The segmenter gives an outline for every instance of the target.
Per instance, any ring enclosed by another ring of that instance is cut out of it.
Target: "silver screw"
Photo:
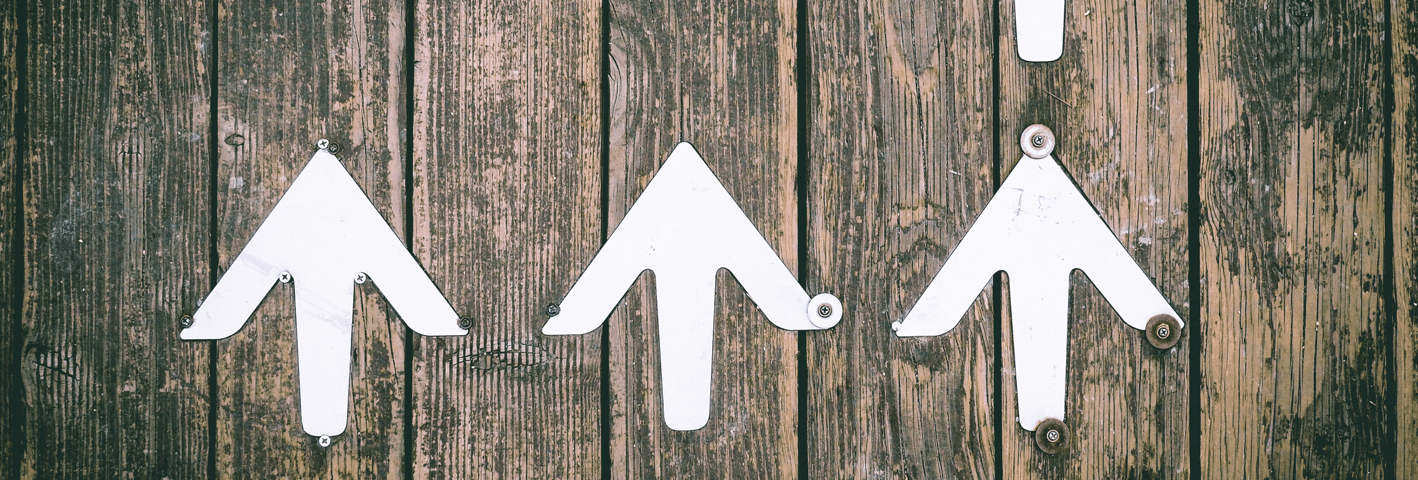
[[[289,283],[292,279],[292,275],[287,271],[283,271],[280,275],[279,279],[281,283]]]
[[[1042,147],[1046,144],[1046,139],[1041,135],[1036,135],[1032,137],[1031,142],[1035,147]]]
[[[1054,442],[1058,442],[1060,438],[1060,434],[1058,430],[1049,430],[1046,434],[1046,438],[1049,442],[1053,443]]]
[[[317,143],[317,147],[322,150],[326,150],[327,149],[329,145],[329,141],[326,139],[320,139]]]
[[[1170,329],[1165,325],[1161,325],[1157,328],[1156,333],[1157,337],[1161,339],[1167,339],[1170,334]]]
[[[833,314],[833,309],[831,305],[826,303],[822,303],[817,310],[818,315],[822,318],[828,318]]]
[[[359,272],[354,280],[356,284],[364,284],[367,280],[367,276],[364,272]]]
[[[331,438],[327,435],[322,435],[318,440],[320,447],[328,447],[331,443]]]

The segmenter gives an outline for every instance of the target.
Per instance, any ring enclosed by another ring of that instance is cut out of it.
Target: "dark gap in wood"
[[[218,61],[219,55],[219,0],[208,0],[206,7],[208,28],[211,33],[209,57],[208,85],[209,89],[208,148],[208,171],[209,179],[207,192],[209,232],[208,244],[209,280],[209,292],[214,289],[218,281],[220,266],[218,246],[219,238],[218,191],[218,179],[220,159],[218,107],[219,93]],[[205,342],[208,347],[208,374],[207,383],[208,393],[207,452],[207,475],[210,480],[218,477],[217,460],[219,397],[218,368],[219,360],[216,339]]]
[[[809,11],[809,0],[798,0],[796,16],[797,35],[795,48],[796,60],[795,71],[797,103],[797,144],[796,187],[797,211],[797,269],[799,282],[806,291],[808,271],[808,203],[809,162],[811,135],[810,129],[812,88]],[[809,441],[808,436],[809,386],[807,331],[795,332],[797,344],[796,368],[797,392],[797,444],[798,480],[809,480]]]
[[[416,16],[417,0],[405,0],[404,10],[405,32],[403,54],[403,77],[404,99],[402,125],[398,126],[403,132],[404,143],[400,146],[403,151],[403,216],[406,247],[413,255],[413,177],[413,144],[412,117],[414,113],[414,85]],[[414,474],[415,446],[415,433],[413,425],[413,367],[415,352],[415,335],[411,328],[404,324],[403,386],[404,390],[402,415],[403,445],[401,472],[404,479],[412,479]],[[446,285],[444,291],[452,291]]]
[[[600,43],[601,50],[599,87],[600,107],[600,245],[604,245],[609,236],[610,168],[609,164],[610,148],[610,51],[611,5],[610,0],[601,0]],[[600,329],[600,414],[599,425],[601,464],[601,476],[603,480],[611,480],[612,476],[611,438],[612,434],[612,409],[610,359],[610,326],[607,320]]]
[[[1397,417],[1399,386],[1397,376],[1397,338],[1398,314],[1397,285],[1394,245],[1395,241],[1394,222],[1394,183],[1395,167],[1393,151],[1393,128],[1395,109],[1393,63],[1393,38],[1392,2],[1385,1],[1384,6],[1382,51],[1383,85],[1382,89],[1383,135],[1383,210],[1385,215],[1382,278],[1380,287],[1384,304],[1384,326],[1380,329],[1381,344],[1388,346],[1385,369],[1386,397],[1385,413],[1386,431],[1382,445],[1386,480],[1396,480],[1398,422]]]
[[[1186,5],[1187,51],[1187,83],[1188,207],[1188,304],[1187,314],[1190,327],[1187,337],[1188,345],[1188,405],[1189,479],[1200,480],[1201,417],[1200,404],[1201,379],[1200,358],[1202,343],[1200,318],[1202,287],[1200,281],[1200,227],[1202,212],[1200,193],[1201,165],[1199,121],[1200,117],[1199,94],[1199,0],[1188,0]]]
[[[16,67],[17,85],[14,98],[15,110],[13,121],[14,149],[14,195],[10,200],[12,209],[16,214],[13,236],[10,243],[12,282],[11,300],[13,330],[10,338],[6,340],[12,348],[12,360],[18,374],[13,378],[14,384],[4,386],[10,396],[10,423],[6,433],[9,437],[11,451],[2,453],[11,457],[4,470],[6,478],[20,478],[21,468],[27,447],[24,428],[27,413],[24,407],[24,383],[21,377],[25,335],[24,316],[25,262],[24,193],[25,163],[24,159],[28,147],[27,122],[27,69],[28,58],[27,13],[28,3],[15,5],[16,39]]]
[[[1002,362],[1002,287],[1003,275],[997,271],[993,276],[992,284],[993,356],[992,380],[993,390],[992,405],[994,476],[995,480],[1003,480],[1003,408],[1002,395],[1003,391]],[[1004,0],[997,0],[993,6],[992,25],[992,56],[995,60],[992,64],[992,131],[990,139],[992,154],[992,166],[991,171],[992,193],[997,193],[1002,182],[1002,154],[999,142],[1002,126],[1000,99],[1001,95],[1001,78],[999,54],[1000,48],[1000,3]]]

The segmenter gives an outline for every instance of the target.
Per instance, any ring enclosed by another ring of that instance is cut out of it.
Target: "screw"
[[[1165,325],[1159,325],[1156,331],[1157,336],[1162,339],[1168,338],[1170,334],[1170,329]]]
[[[1060,437],[1059,431],[1054,429],[1050,429],[1046,434],[1046,439],[1050,442],[1058,442]]]
[[[318,440],[320,447],[328,447],[331,443],[331,438],[327,435],[322,435]]]
[[[354,280],[356,284],[364,284],[367,280],[367,276],[364,272],[359,272]]]
[[[326,150],[330,144],[330,142],[326,139],[320,139],[317,143],[317,147],[322,150]]]
[[[1179,320],[1169,314],[1160,314],[1154,316],[1148,321],[1145,332],[1148,342],[1156,348],[1160,350],[1166,350],[1175,346],[1180,340],[1180,336],[1172,333],[1179,333],[1181,326]]]
[[[1041,135],[1034,135],[1031,139],[1031,143],[1036,147],[1043,147],[1047,140]]]
[[[458,324],[460,328],[466,330],[470,328],[472,324],[472,319],[468,317],[464,316],[460,316],[458,320]]]
[[[823,303],[818,307],[817,312],[820,318],[829,318],[832,314],[833,310],[831,304]]]
[[[180,319],[180,323],[183,328],[188,328],[192,326],[193,322],[193,316],[184,314]]]
[[[545,312],[547,316],[553,317],[559,315],[560,311],[559,305],[553,303],[548,305]]]
[[[329,142],[327,149],[329,153],[333,154],[337,154],[342,150],[339,144],[335,142]]]
[[[1052,131],[1046,126],[1035,124],[1026,128],[1021,135],[1020,140],[1020,146],[1026,156],[1036,159],[1042,159],[1048,157],[1055,147],[1055,137]]]
[[[279,279],[281,283],[289,283],[292,279],[292,275],[287,271],[283,271],[280,275]]]
[[[1035,442],[1037,447],[1046,454],[1055,455],[1068,451],[1070,441],[1068,426],[1058,419],[1054,418],[1046,418],[1036,426],[1035,435]]]

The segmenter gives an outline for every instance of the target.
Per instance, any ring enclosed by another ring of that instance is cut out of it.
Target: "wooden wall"
[[[1057,63],[1031,64],[1017,60],[1013,0],[490,1],[486,0],[103,0],[95,3],[27,0],[0,5],[0,290],[0,478],[1304,478],[1407,478],[1418,474],[1418,136],[1418,8],[1405,1],[1067,0],[1065,54]],[[904,316],[1019,158],[1018,135],[1036,122],[1058,133],[1057,156],[1139,264],[1189,324],[1181,345],[1159,352],[1119,319],[1082,273],[1071,281],[1067,415],[1074,443],[1065,455],[1045,455],[1017,423],[1008,280],[998,274],[955,330],[936,338],[896,338],[889,325]],[[319,138],[340,144],[339,157],[472,329],[466,338],[424,338],[409,331],[371,283],[356,289],[350,429],[323,448],[300,430],[292,288],[278,285],[239,334],[221,341],[179,341],[180,317],[194,310],[310,157]],[[643,275],[602,328],[579,337],[543,337],[548,306],[558,303],[679,141],[691,141],[809,293],[834,292],[845,304],[844,320],[832,330],[798,333],[773,328],[726,272],[718,276],[712,419],[702,431],[674,432],[661,421],[653,274]]]

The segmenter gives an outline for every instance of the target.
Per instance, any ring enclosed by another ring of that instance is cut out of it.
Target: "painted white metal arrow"
[[[1031,62],[1051,62],[1061,58],[1063,48],[1064,30],[1065,0],[1015,0],[1016,36],[1019,56],[1023,60]]]
[[[1045,418],[1064,419],[1066,378],[1069,275],[1075,269],[1082,270],[1128,325],[1143,330],[1153,316],[1170,315],[1180,329],[1180,318],[1051,155],[1053,137],[1048,132],[1046,148],[1028,146],[1032,131],[1026,131],[1023,141],[1025,152],[1038,152],[1036,159],[1027,154],[1022,158],[904,320],[893,325],[898,336],[938,336],[954,328],[993,275],[1000,270],[1008,273],[1020,426],[1031,431]]]
[[[562,302],[559,314],[548,321],[542,332],[549,335],[580,335],[594,330],[604,322],[639,275],[647,269],[655,273],[665,423],[674,430],[696,430],[706,425],[709,417],[712,369],[715,278],[720,267],[729,270],[772,324],[787,330],[818,330],[833,327],[841,318],[842,306],[834,296],[825,293],[810,299],[772,248],[753,225],[691,145],[680,142]]]
[[[339,161],[322,147],[304,168],[194,315],[192,325],[180,333],[185,340],[209,340],[226,338],[239,331],[277,281],[295,281],[297,348],[302,426],[309,435],[320,436],[322,445],[346,429],[349,393],[354,292],[355,284],[369,278],[377,282],[383,295],[410,328],[423,335],[465,335],[457,314]]]

